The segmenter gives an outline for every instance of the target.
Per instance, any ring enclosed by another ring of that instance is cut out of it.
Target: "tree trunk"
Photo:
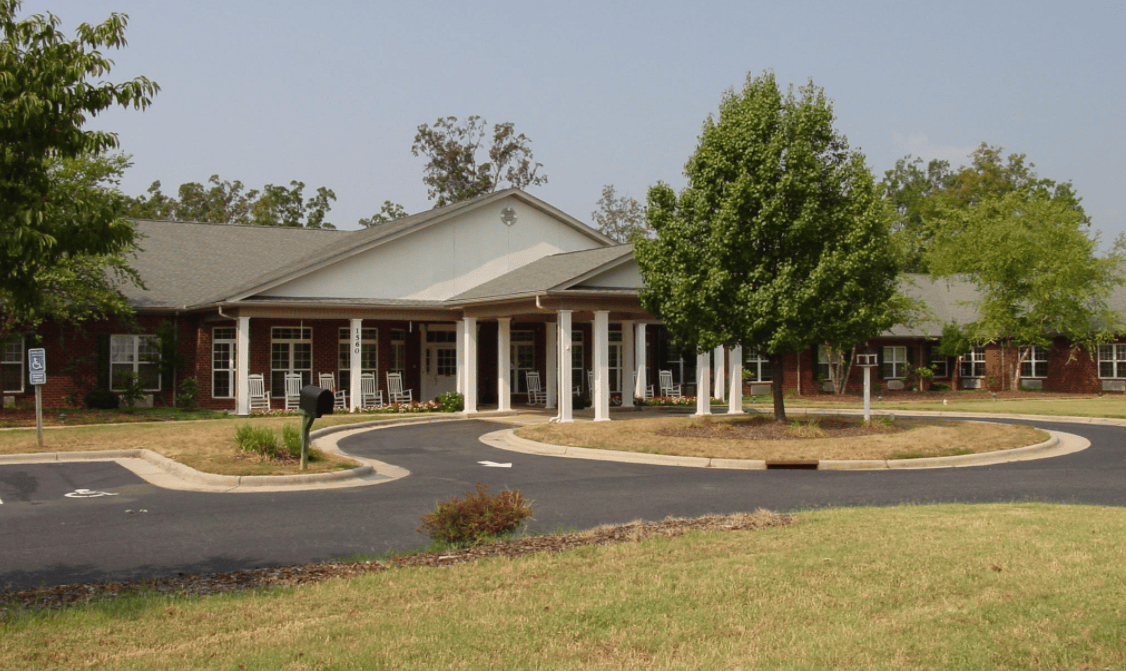
[[[772,385],[773,397],[774,414],[776,421],[786,421],[786,417],[784,403],[783,384],[784,380],[784,355],[776,355],[773,359],[773,381]]]
[[[951,374],[952,386],[952,391],[956,391],[959,389],[960,377],[960,372],[962,360],[962,356],[956,356],[954,364],[954,369]]]
[[[1026,348],[1018,348],[1018,358],[1011,377],[1012,391],[1019,391],[1021,379],[1021,367],[1023,363],[1031,353],[1031,347]]]

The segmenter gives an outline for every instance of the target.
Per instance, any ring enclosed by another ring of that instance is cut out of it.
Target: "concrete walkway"
[[[235,476],[204,473],[147,449],[0,455],[0,464],[20,464],[115,461],[151,484],[171,490],[223,493],[316,490],[356,487],[393,481],[410,475],[409,471],[392,464],[343,452],[339,447],[340,441],[357,434],[410,424],[429,424],[470,419],[483,419],[501,422],[517,427],[548,422],[551,412],[527,411],[477,413],[470,417],[463,413],[435,416],[417,416],[330,427],[312,432],[310,436],[318,449],[345,457],[359,463],[357,468],[325,473],[276,476]],[[552,445],[523,439],[515,435],[516,427],[488,433],[480,441],[497,449],[537,455],[623,463],[738,470],[764,470],[769,467],[765,461],[672,456]],[[966,467],[1055,457],[1086,449],[1091,444],[1086,438],[1068,433],[1047,431],[1051,436],[1048,441],[1026,447],[987,453],[922,459],[822,461],[817,464],[818,470],[894,470]],[[970,419],[996,419],[1126,426],[1126,420],[1099,418],[922,411],[908,413],[900,411],[901,415]],[[858,415],[863,411],[847,409],[791,409],[788,414],[825,414]],[[618,417],[667,414],[666,408],[647,408],[614,412]],[[873,412],[880,415],[897,414],[893,412]]]

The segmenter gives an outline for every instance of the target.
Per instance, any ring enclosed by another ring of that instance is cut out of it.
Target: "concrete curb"
[[[817,470],[904,470],[977,466],[1053,457],[1086,449],[1091,444],[1085,438],[1064,432],[1048,431],[1050,438],[1044,442],[1023,447],[977,454],[915,459],[887,460],[825,460],[818,462]],[[737,470],[763,470],[767,468],[766,461],[691,457],[627,452],[555,445],[533,441],[516,436],[514,428],[495,431],[481,437],[481,442],[498,449],[536,455],[629,463]]]

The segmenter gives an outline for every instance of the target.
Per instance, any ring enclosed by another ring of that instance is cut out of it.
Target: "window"
[[[285,397],[285,374],[290,373],[301,374],[302,386],[312,384],[312,329],[305,327],[274,327],[272,331],[271,348],[271,396],[276,397]]]
[[[403,374],[405,371],[405,349],[406,331],[403,329],[391,329],[391,353],[390,368],[389,372]]]
[[[457,375],[457,330],[443,329],[432,327],[426,334],[426,340],[428,344],[432,344],[437,346],[424,348],[423,354],[424,368],[425,373],[443,377],[453,377]]]
[[[1100,345],[1098,348],[1099,378],[1126,378],[1126,344],[1113,344],[1111,345]]]
[[[610,330],[608,333],[608,357],[609,391],[612,394],[621,394],[621,385],[623,362],[623,355],[622,332],[619,326],[619,330]]]
[[[579,330],[574,330],[571,337],[572,341],[572,386],[581,390],[587,386],[584,362],[584,345],[583,332]]]
[[[745,359],[744,364],[744,379],[751,382],[767,382],[772,381],[773,377],[772,364],[770,360],[760,354],[751,352]]]
[[[904,346],[886,346],[882,348],[883,358],[881,365],[881,377],[884,379],[901,379],[906,377],[907,357],[907,348]]]
[[[0,348],[0,391],[20,393],[24,390],[24,347],[22,338],[17,338],[4,343]]]
[[[949,358],[932,349],[930,353],[930,359],[929,364],[934,373],[933,378],[947,378],[949,375]]]
[[[338,389],[346,390],[350,389],[351,355],[355,348],[359,348],[361,368],[361,374],[369,373],[374,375],[378,381],[378,328],[360,328],[360,342],[354,348],[351,338],[351,328],[339,328],[338,359],[338,374],[337,379]]]
[[[212,385],[211,397],[216,398],[234,398],[234,384],[236,368],[236,353],[237,349],[236,332],[235,327],[214,327],[212,334]]]
[[[968,378],[980,378],[985,377],[985,348],[981,346],[975,346],[971,352],[963,356],[961,367],[961,376]]]
[[[161,387],[159,367],[160,355],[159,339],[151,335],[110,335],[110,388],[118,392],[124,388],[122,373],[132,373],[136,375],[142,389],[146,391],[159,391]]]
[[[823,346],[818,348],[817,371],[817,376],[819,380],[834,380],[834,370],[830,363],[837,364],[840,360],[840,353],[835,351],[831,352]]]
[[[512,331],[510,335],[510,383],[512,393],[527,393],[526,373],[535,370],[535,339],[533,331]]]
[[[1021,365],[1021,378],[1047,378],[1048,350],[1037,346],[1032,346],[1030,352],[1025,360]]]

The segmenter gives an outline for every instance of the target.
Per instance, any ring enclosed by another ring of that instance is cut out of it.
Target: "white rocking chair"
[[[300,410],[300,392],[302,385],[302,375],[293,373],[286,373],[284,378],[285,392],[285,411]]]
[[[249,382],[249,391],[248,395],[250,412],[259,411],[269,411],[271,407],[270,397],[265,390],[264,378],[262,374],[251,374],[248,376]]]
[[[342,389],[337,390],[334,373],[321,373],[319,376],[319,386],[332,391],[334,396],[334,409],[347,409],[347,392]]]
[[[529,405],[541,405],[546,406],[546,393],[542,388],[538,371],[526,371],[526,381],[528,400]]]
[[[659,370],[659,384],[661,396],[673,398],[682,398],[681,385],[673,383],[672,370]]]
[[[649,383],[643,391],[641,398],[644,400],[651,400],[654,396],[655,385]],[[633,388],[636,394],[638,373],[634,370],[633,375]]]
[[[390,404],[408,403],[412,402],[413,389],[403,390],[401,373],[387,373],[387,380],[388,396]]]
[[[361,408],[380,408],[384,407],[383,392],[377,386],[375,375],[371,373],[365,373],[360,376],[361,384]]]

